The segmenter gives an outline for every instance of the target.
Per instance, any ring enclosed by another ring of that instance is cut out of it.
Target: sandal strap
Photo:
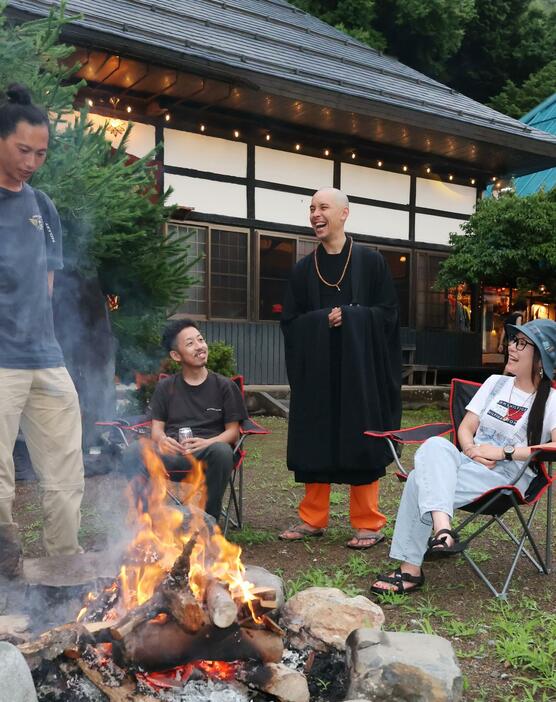
[[[446,536],[452,537],[454,541],[454,545],[459,543],[459,538],[457,533],[450,529],[441,529],[429,538],[427,545],[429,550],[436,547],[447,548]]]
[[[416,576],[401,571],[401,568],[397,568],[391,576],[387,574],[382,574],[378,576],[376,582],[381,582],[395,586],[394,592],[399,593],[405,592],[405,588],[403,587],[403,583],[406,582],[417,585],[420,585],[424,583],[424,575],[422,569],[420,575]]]

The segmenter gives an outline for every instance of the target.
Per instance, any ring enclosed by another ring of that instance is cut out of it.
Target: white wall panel
[[[255,151],[255,179],[314,189],[333,185],[333,162],[330,160],[256,146]]]
[[[260,188],[255,188],[255,204],[256,218],[261,220],[292,225],[305,226],[309,226],[309,216],[310,196],[286,193]]]
[[[346,223],[346,231],[359,234],[377,236],[386,238],[409,239],[409,213],[401,211],[352,203],[350,205],[350,214]]]
[[[246,188],[242,185],[218,182],[203,179],[171,174],[165,174],[165,187],[171,186],[174,190],[169,199],[169,203],[194,208],[196,212],[234,217],[246,217]]]
[[[460,225],[464,222],[462,220],[430,215],[420,214],[416,214],[415,233],[415,238],[417,242],[422,242],[447,245],[449,242],[449,233],[454,232],[461,233]]]
[[[341,190],[348,195],[362,197],[407,205],[409,201],[410,189],[410,176],[351,164],[341,163]]]
[[[155,127],[151,125],[145,124],[138,122],[133,122],[133,127],[128,139],[127,153],[140,158],[144,156],[153,150],[155,146]],[[92,124],[94,129],[101,127],[108,123],[109,127],[112,126],[106,133],[107,137],[115,148],[119,146],[124,132],[128,125],[128,121],[124,120],[111,118],[93,113],[89,113],[88,119]],[[67,123],[73,125],[79,113],[75,110],[74,112],[64,116],[62,124],[59,128],[63,128],[63,123]]]
[[[417,178],[416,203],[417,207],[423,207],[463,214],[471,214],[474,212],[476,200],[476,188],[439,181],[421,178]]]
[[[247,147],[244,143],[173,129],[164,129],[164,156],[166,165],[188,168],[241,177],[246,177]]]

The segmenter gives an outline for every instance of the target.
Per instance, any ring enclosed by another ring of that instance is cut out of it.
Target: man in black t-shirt
[[[171,358],[181,364],[181,373],[162,379],[158,384],[151,400],[152,426],[151,438],[155,449],[162,459],[171,480],[180,481],[192,469],[188,457],[192,455],[207,465],[205,470],[207,493],[205,511],[216,519],[220,516],[223,496],[233,465],[232,445],[239,439],[239,423],[248,417],[239,388],[233,381],[207,369],[208,346],[193,320],[183,319],[169,324],[163,332],[163,343]],[[127,469],[141,465],[135,448],[124,458],[124,464]],[[182,426],[191,428],[193,437],[179,443],[179,430]]]

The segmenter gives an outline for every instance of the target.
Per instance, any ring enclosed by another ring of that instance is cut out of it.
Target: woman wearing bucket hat
[[[530,453],[530,446],[550,442],[556,446],[556,390],[552,386],[556,361],[556,322],[542,319],[529,322],[521,326],[511,325],[505,374],[489,376],[466,407],[467,412],[458,429],[458,440],[461,451],[447,439],[436,437],[427,440],[418,450],[401,498],[389,556],[402,563],[392,574],[381,575],[371,588],[372,593],[383,593],[389,590],[402,593],[417,590],[425,583],[421,565],[425,557],[430,559],[452,555],[462,550],[450,528],[454,509],[467,504],[488,490],[513,482]],[[534,476],[533,470],[527,469],[516,485],[523,495]]]

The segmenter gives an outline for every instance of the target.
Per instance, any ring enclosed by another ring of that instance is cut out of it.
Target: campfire
[[[240,678],[247,683],[260,677],[265,665],[282,660],[284,633],[269,615],[277,606],[277,592],[268,583],[269,572],[256,568],[249,572],[242,563],[240,547],[227,541],[216,524],[203,510],[206,494],[203,464],[193,459],[191,469],[179,491],[186,498],[183,510],[168,504],[167,479],[161,459],[145,443],[144,450],[150,478],[147,497],[136,498],[129,489],[131,506],[128,519],[135,536],[125,551],[119,575],[112,583],[97,593],[89,593],[75,623],[49,630],[36,641],[22,647],[27,658],[50,651],[49,659],[62,653],[78,662],[80,668],[102,691],[133,682],[143,690],[182,685],[187,679],[212,678],[226,681]]]

